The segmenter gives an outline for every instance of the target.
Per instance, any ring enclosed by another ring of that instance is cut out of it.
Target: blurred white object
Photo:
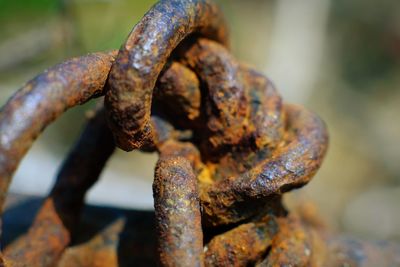
[[[329,14],[330,0],[304,0],[300,1],[286,0],[278,0],[274,12],[273,25],[270,49],[268,55],[268,61],[264,71],[275,83],[279,91],[287,102],[305,103],[312,91],[319,74],[319,68],[323,51],[327,21]]]

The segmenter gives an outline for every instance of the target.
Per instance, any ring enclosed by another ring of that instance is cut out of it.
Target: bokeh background
[[[239,59],[254,66],[273,80],[286,101],[302,104],[321,115],[328,125],[331,137],[330,148],[324,164],[312,182],[304,188],[289,195],[287,202],[291,207],[308,200],[315,203],[321,215],[331,228],[368,239],[400,240],[400,32],[400,2],[396,0],[249,0],[219,0],[219,4],[224,11],[231,30],[232,53]],[[118,49],[133,26],[155,1],[143,0],[0,0],[0,105],[4,104],[11,95],[27,81],[45,69],[70,57],[97,51]],[[94,105],[90,103],[69,111],[43,133],[21,164],[11,186],[11,191],[31,195],[45,195],[51,187],[57,169],[63,157],[79,133],[84,120],[84,113]],[[95,204],[119,206],[140,209],[152,209],[151,185],[156,155],[117,151],[104,172],[101,181],[89,192],[88,201]]]

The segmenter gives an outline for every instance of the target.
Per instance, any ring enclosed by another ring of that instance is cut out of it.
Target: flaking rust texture
[[[44,202],[35,219],[28,233],[20,237],[5,249],[4,254],[11,266],[51,266],[56,263],[66,247],[69,245],[72,235],[76,229],[81,209],[84,203],[84,197],[87,190],[96,182],[101,171],[105,163],[112,153],[114,149],[114,144],[110,131],[106,125],[104,110],[100,109],[96,114],[92,114],[79,140],[68,156],[60,170],[52,190]]]
[[[19,163],[37,137],[47,126],[61,115],[66,110],[74,106],[82,104],[93,98],[104,94],[104,87],[115,53],[95,53],[89,55],[77,58],[71,59],[47,70],[30,81],[17,92],[13,95],[1,110],[0,115],[0,211],[3,206],[10,181]]]
[[[160,103],[165,105],[165,111],[171,116],[178,116],[182,120],[178,122],[181,126],[185,126],[198,120],[199,119],[201,102],[200,85],[196,74],[184,65],[175,61],[166,65],[166,69],[160,76],[157,82],[154,93],[156,102],[158,99]]]
[[[200,39],[187,49],[182,60],[196,72],[206,89],[203,93],[206,99],[204,107],[204,126],[193,129],[194,135],[201,142],[195,141],[201,153],[204,165],[200,174],[202,181],[200,194],[206,223],[213,225],[235,223],[253,216],[264,208],[262,199],[267,201],[269,197],[306,184],[319,168],[326,151],[328,140],[327,132],[324,123],[314,114],[301,107],[292,105],[283,105],[280,97],[270,81],[260,74],[248,67],[240,66],[224,47],[210,40]]]
[[[137,148],[151,146],[154,137],[150,120],[150,114],[153,88],[162,69],[173,50],[184,38],[191,34],[198,34],[227,44],[227,31],[220,11],[212,1],[206,0],[171,0],[158,2],[142,19],[133,29],[126,42],[121,48],[110,72],[109,84],[110,88],[106,95],[105,101],[109,116],[109,121],[115,137],[116,142],[120,148],[128,151]]]
[[[44,201],[28,232],[7,246],[0,257],[3,266],[122,266],[133,259],[121,259],[121,255],[137,255],[138,246],[132,248],[132,253],[119,253],[125,222],[121,219],[82,244],[74,244],[85,194],[97,180],[116,146],[127,151],[134,149],[159,153],[153,186],[155,209],[155,230],[158,243],[151,257],[157,257],[161,266],[367,266],[400,266],[399,247],[395,244],[373,244],[332,234],[309,212],[291,213],[282,205],[282,195],[286,192],[306,185],[320,168],[328,146],[328,134],[324,122],[315,114],[300,106],[284,103],[273,84],[269,79],[252,68],[237,61],[227,49],[227,31],[220,10],[210,0],[165,0],[156,4],[134,28],[118,52],[97,53],[67,61],[50,69],[29,82],[14,95],[0,111],[0,204],[3,204],[10,180],[21,159],[43,129],[69,108],[104,94],[104,108],[100,105],[90,117],[81,137],[61,168],[52,191]]]
[[[119,236],[123,229],[125,222],[123,219],[118,219],[109,226],[86,243],[67,248],[56,266],[59,267],[68,267],[72,266],[77,267],[118,267],[118,246]]]
[[[273,238],[279,230],[275,217],[271,216],[266,216],[260,220],[243,224],[231,230],[212,238],[205,248],[205,266],[247,266],[261,259],[262,255],[266,252],[268,247],[270,247]]]
[[[196,177],[188,160],[181,157],[170,157],[165,160],[161,153],[161,158],[157,164],[155,172],[155,178],[153,190],[154,194],[157,234],[159,242],[159,247],[160,261],[163,266],[203,266],[203,259],[202,255],[203,245],[200,208],[198,194],[198,187]]]

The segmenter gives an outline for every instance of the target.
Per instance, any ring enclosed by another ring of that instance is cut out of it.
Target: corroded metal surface
[[[279,229],[276,220],[273,216],[267,216],[261,220],[244,224],[243,224],[231,230],[216,236],[205,246],[205,266],[248,266],[255,263],[258,260],[265,254],[273,239]]]
[[[104,94],[104,87],[115,53],[95,53],[83,57],[71,59],[49,69],[36,77],[15,93],[1,109],[0,116],[0,210],[3,205],[11,178],[23,156],[24,156],[34,141],[45,128],[65,111],[70,108],[77,105],[83,104],[92,98]]]
[[[177,62],[172,62],[160,76],[157,82],[154,93],[157,104],[165,105],[165,111],[171,116],[177,116],[182,120],[178,123],[182,126],[190,124],[198,120],[200,115],[201,100],[200,85],[196,74],[184,65]]]
[[[100,109],[96,114],[91,116],[79,140],[68,156],[60,170],[55,184],[51,192],[48,197],[44,202],[27,234],[20,237],[5,249],[4,254],[8,261],[13,263],[13,266],[52,266],[59,259],[65,248],[70,244],[72,234],[76,227],[83,204],[86,191],[96,182],[101,171],[105,163],[112,153],[114,149],[114,144],[111,133],[106,124],[104,110]]]
[[[150,112],[152,100],[152,94],[158,75],[175,47],[186,37],[191,34],[201,35],[227,44],[227,31],[220,11],[212,1],[206,0],[188,0],[184,1],[178,0],[164,0],[156,4],[142,19],[134,28],[121,48],[111,70],[109,81],[110,89],[107,93],[105,102],[109,113],[110,126],[113,130],[116,142],[119,147],[127,151],[145,146],[150,146],[154,138],[150,121]]]
[[[118,247],[119,235],[122,231],[124,226],[124,219],[119,219],[100,233],[95,236],[86,243],[68,248],[66,249],[56,267],[68,267],[72,266],[77,267],[118,267]]]
[[[341,266],[372,266],[378,262],[391,266],[400,264],[396,245],[375,245],[351,239],[338,238],[320,225],[314,215],[305,212],[289,213],[282,204],[282,194],[307,184],[321,165],[328,146],[328,134],[325,124],[317,115],[300,106],[284,103],[270,80],[252,68],[237,61],[227,49],[227,31],[218,7],[209,0],[170,0],[157,3],[133,29],[119,52],[99,53],[67,61],[36,77],[16,93],[2,109],[0,115],[0,204],[2,204],[11,178],[19,162],[40,132],[66,109],[97,96],[105,95],[105,109],[99,108],[89,120],[82,136],[62,167],[53,190],[44,201],[28,231],[6,247],[3,254],[6,266],[119,266],[135,264],[134,258],[143,246],[163,266]],[[79,238],[77,228],[86,192],[97,180],[115,146],[128,151],[134,149],[158,153],[160,158],[155,169],[153,192],[155,203],[155,231],[158,243],[155,249],[147,249],[143,242],[136,243],[123,237],[126,227],[120,220],[77,245],[73,238]],[[129,252],[120,251],[124,245],[131,244]]]
[[[163,266],[202,266],[203,259],[202,255],[203,245],[200,208],[198,196],[198,187],[196,178],[190,165],[189,161],[181,157],[169,157],[167,160],[162,157],[156,165],[154,186],[153,189],[154,193],[156,224],[159,246],[160,261]]]

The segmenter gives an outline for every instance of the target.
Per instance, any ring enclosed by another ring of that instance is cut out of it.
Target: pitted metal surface
[[[80,138],[69,154],[59,172],[55,185],[36,216],[30,229],[2,251],[3,266],[122,266],[123,260],[118,259],[119,235],[124,227],[124,220],[118,221],[83,244],[71,246],[84,202],[85,194],[96,181],[116,146],[127,151],[138,149],[159,154],[153,187],[155,206],[155,228],[158,245],[154,254],[161,266],[346,266],[367,266],[383,257],[389,266],[400,265],[396,246],[375,246],[359,242],[356,249],[347,239],[337,238],[327,230],[313,224],[303,216],[292,214],[282,205],[282,194],[307,184],[320,167],[328,147],[328,134],[324,122],[315,114],[300,106],[284,103],[277,90],[269,79],[252,68],[237,61],[227,48],[227,30],[221,13],[216,5],[209,0],[171,1],[158,2],[134,28],[118,52],[97,53],[67,61],[50,69],[29,82],[14,95],[0,111],[0,205],[4,205],[9,183],[19,163],[41,131],[67,109],[96,97],[104,97],[105,105],[100,104],[91,114]],[[355,249],[369,257],[354,257]]]

